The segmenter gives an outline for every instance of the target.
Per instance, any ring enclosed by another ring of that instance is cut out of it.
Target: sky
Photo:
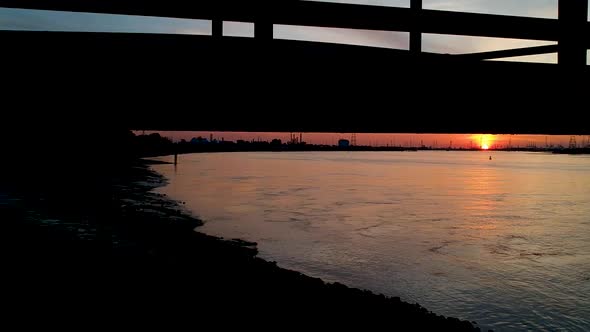
[[[79,13],[65,13],[46,11],[19,10],[0,8],[0,30],[46,30],[69,31],[91,31],[193,34],[212,34],[210,21],[161,18]],[[408,49],[409,37],[407,33],[399,32],[371,31],[289,26],[275,26],[274,33],[275,38],[295,40],[306,40],[352,44],[402,49]],[[557,0],[423,0],[424,8],[433,9],[536,17],[557,18]],[[457,36],[424,34],[423,39],[423,51],[449,54],[479,52],[512,48],[552,44],[550,42]],[[253,24],[225,22],[224,27],[224,34],[234,36],[251,37],[253,33]],[[323,0],[327,2],[354,3],[385,6],[409,7],[410,0]],[[556,53],[529,57],[511,58],[502,60],[530,61],[555,63],[557,59]]]
[[[460,148],[480,148],[484,145],[490,148],[499,148],[508,146],[519,147],[526,147],[533,144],[539,147],[548,145],[568,147],[571,136],[561,135],[510,135],[466,134],[386,134],[356,133],[357,145],[374,146],[390,146],[417,147],[423,145],[429,147],[445,148],[449,147]],[[152,131],[135,131],[136,135],[157,133],[176,142],[184,139],[188,141],[194,137],[202,137],[210,140],[211,135],[214,139],[230,141],[244,140],[249,141],[270,141],[276,138],[280,139],[285,143],[289,141],[291,133],[279,132],[231,132],[179,131],[158,132]],[[339,139],[346,139],[350,141],[352,137],[352,133],[302,133],[303,141],[313,144],[336,145]],[[583,146],[590,145],[590,136],[575,136],[577,145]],[[299,133],[293,134],[299,139]]]

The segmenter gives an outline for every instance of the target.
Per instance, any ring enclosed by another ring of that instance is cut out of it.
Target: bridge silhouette
[[[589,71],[586,56],[590,43],[590,25],[587,18],[588,0],[559,0],[559,19],[467,13],[422,9],[422,0],[411,0],[409,8],[289,0],[277,1],[255,1],[53,0],[0,0],[0,7],[182,18],[211,20],[212,36],[110,33],[2,31],[0,37],[8,53],[1,55],[9,66],[8,81],[14,83],[6,92],[12,96],[20,96],[26,107],[55,108],[46,120],[72,119],[69,115],[60,116],[59,110],[79,110],[85,104],[73,101],[78,97],[97,109],[84,111],[95,118],[137,129],[378,132],[483,132],[498,133],[589,134],[590,130],[583,105],[587,105]],[[409,51],[361,46],[273,39],[273,25],[286,25],[410,32]],[[553,41],[552,45],[453,55],[422,52],[422,33]],[[254,22],[254,38],[223,37],[223,21]],[[557,52],[559,64],[537,64],[486,60]],[[63,78],[66,84],[56,85],[55,77]]]

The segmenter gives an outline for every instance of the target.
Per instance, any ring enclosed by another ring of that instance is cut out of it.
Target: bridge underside
[[[587,116],[589,68],[569,70],[556,65],[473,61],[454,56],[426,54],[414,56],[405,51],[307,42],[224,37],[132,34],[18,32],[0,32],[2,44],[4,114],[14,116],[14,120],[2,121],[8,127],[23,126],[30,127],[59,125],[88,126],[119,125],[135,129],[186,130],[369,132],[410,132],[590,134],[590,120]]]

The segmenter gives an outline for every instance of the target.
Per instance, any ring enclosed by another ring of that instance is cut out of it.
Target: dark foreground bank
[[[257,258],[255,246],[238,240],[228,241],[194,232],[200,222],[184,213],[177,204],[150,191],[163,183],[162,178],[150,171],[145,164],[135,163],[94,182],[81,178],[77,181],[52,180],[39,187],[15,185],[15,181],[4,181],[1,192],[2,250],[4,270],[4,301],[9,310],[3,313],[8,318],[15,318],[23,326],[33,325],[50,326],[56,324],[84,328],[96,325],[127,324],[140,328],[161,324],[166,327],[190,324],[186,327],[203,328],[207,326],[275,329],[328,327],[332,328],[355,327],[401,330],[436,330],[471,331],[475,328],[468,322],[436,315],[419,306],[337,284],[327,284],[317,279],[279,268],[273,263]]]

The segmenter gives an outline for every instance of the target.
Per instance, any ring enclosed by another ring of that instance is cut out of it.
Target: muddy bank
[[[97,325],[128,325],[138,328],[148,328],[160,323],[167,327],[181,325],[198,328],[218,327],[277,329],[306,328],[380,328],[398,330],[433,330],[472,331],[476,329],[471,323],[437,315],[417,305],[337,284],[328,284],[293,271],[278,268],[275,263],[256,258],[255,244],[237,240],[228,241],[193,231],[202,223],[183,211],[182,206],[150,190],[165,183],[160,176],[150,171],[145,163],[134,162],[102,176],[100,181],[91,180],[91,172],[74,180],[65,178],[49,180],[40,187],[30,184],[24,189],[15,181],[4,181],[1,188],[1,216],[5,228],[2,234],[2,248],[7,295],[3,299],[11,307],[9,317],[29,317],[19,320],[24,324],[73,324],[82,328]]]

